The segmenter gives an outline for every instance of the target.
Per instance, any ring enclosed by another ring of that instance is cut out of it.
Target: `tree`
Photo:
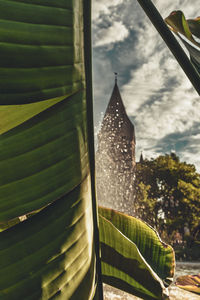
[[[175,229],[184,234],[184,225],[187,223],[191,232],[200,220],[199,214],[200,206],[200,176],[197,172],[194,165],[181,162],[179,158],[174,152],[170,154],[162,155],[154,159],[147,160],[147,159],[137,165],[137,205],[136,205],[139,216],[144,218],[145,221],[151,218],[151,224],[161,229],[164,223],[168,229],[168,233],[172,233]],[[147,209],[142,212],[140,211],[139,206],[146,205]]]

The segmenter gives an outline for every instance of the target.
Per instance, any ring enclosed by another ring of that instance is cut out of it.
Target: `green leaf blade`
[[[83,36],[78,32],[82,29],[83,13],[79,2],[68,1],[67,7],[63,8],[61,3],[61,8],[53,6],[48,2],[44,6],[42,1],[37,2],[37,5],[18,1],[8,1],[0,0],[0,15],[1,33],[0,38],[1,54],[3,63],[0,70],[2,77],[0,84],[0,104],[20,104],[41,101],[74,93],[81,89],[84,84]]]
[[[0,166],[1,173],[0,178],[0,220],[5,221],[41,208],[58,198],[78,185],[88,173],[88,165],[87,146],[85,145],[86,135],[85,129],[83,124],[86,113],[82,103],[85,95],[81,92],[59,103],[19,126],[1,136],[1,151],[0,155],[1,159]],[[32,186],[38,187],[33,190]],[[17,169],[17,173],[12,171]]]
[[[182,11],[173,11],[165,20],[165,21],[173,32],[178,35],[178,36],[184,44],[189,52],[190,56],[191,62],[198,72],[200,75],[200,43],[196,40],[195,36],[198,37],[200,36],[200,25],[199,18],[198,18],[191,20],[186,20],[185,16]]]
[[[9,1],[0,0],[0,51],[3,61],[0,70],[1,78],[0,91],[0,225],[2,230],[0,234],[0,298],[7,300],[22,299],[34,300],[43,299],[93,299],[97,288],[96,262],[99,249],[95,248],[94,235],[94,218],[92,194],[91,173],[88,150],[87,106],[89,101],[86,95],[86,79],[92,68],[85,69],[84,47],[88,47],[90,42],[84,42],[85,21],[82,14],[86,15],[84,1],[65,1],[33,0]]]
[[[135,243],[140,252],[146,261],[152,268],[157,275],[163,280],[167,282],[164,283],[167,285],[172,282],[174,274],[175,263],[175,259],[174,252],[171,246],[165,244],[161,240],[156,232],[151,227],[140,220],[136,218],[122,214],[113,210],[100,207],[99,210],[99,214],[106,218],[109,221],[123,234],[130,240]]]
[[[109,221],[100,215],[100,235],[102,259],[102,267],[103,281],[106,283],[130,293],[146,299],[164,299],[168,293],[164,286],[162,281],[152,269],[141,254],[136,245],[124,235]]]
[[[88,192],[88,186],[89,182],[87,178],[79,187],[77,187],[74,191],[58,200],[30,219],[5,231],[0,233],[1,244],[0,251],[1,262],[0,271],[0,289],[4,299],[15,299],[16,295],[22,299],[27,299],[37,290],[47,296],[40,296],[47,300],[60,289],[64,285],[72,285],[71,288],[65,290],[66,298],[75,290],[74,285],[78,285],[76,279],[77,275],[81,281],[92,263],[92,228],[88,232],[88,225],[92,220],[90,198]],[[74,199],[78,200],[74,204]]]

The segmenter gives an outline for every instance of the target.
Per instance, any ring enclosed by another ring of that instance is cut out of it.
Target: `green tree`
[[[136,213],[142,218],[149,221],[151,217],[151,224],[162,229],[164,223],[168,229],[170,235],[175,229],[184,234],[184,225],[187,223],[191,232],[200,220],[199,214],[198,213],[200,209],[200,176],[197,172],[194,165],[185,162],[181,162],[179,158],[176,154],[172,153],[169,155],[162,155],[154,159],[145,160],[137,165],[137,190]],[[138,207],[143,205],[147,208],[142,211]]]
[[[151,198],[149,194],[150,192],[151,187],[148,183],[147,186],[144,182],[140,181],[142,182],[137,182],[136,193],[136,203],[134,203],[134,209],[135,215],[143,220],[149,224],[156,227],[157,223],[157,214],[158,216],[157,207],[157,202],[155,198]]]

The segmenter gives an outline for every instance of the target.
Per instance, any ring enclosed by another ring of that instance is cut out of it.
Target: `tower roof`
[[[140,160],[139,162],[142,163],[144,162],[143,153],[141,151]]]
[[[102,124],[101,129],[101,133],[106,132],[114,131],[115,132],[119,132],[120,135],[126,137],[135,141],[135,137],[134,126],[128,117],[123,103],[117,83],[117,79],[115,76],[115,83],[110,100],[108,104]]]
[[[116,109],[118,109],[122,114],[126,114],[125,108],[123,103],[122,100],[117,83],[116,81],[115,83],[110,100],[106,110],[105,117],[107,113],[108,114],[116,114]]]

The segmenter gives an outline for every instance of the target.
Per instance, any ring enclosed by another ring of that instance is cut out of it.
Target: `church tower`
[[[132,214],[133,210],[134,194],[135,172],[136,165],[135,158],[135,147],[136,143],[135,138],[134,126],[128,117],[121,97],[117,83],[117,75],[115,72],[115,84],[113,90],[98,136],[98,148],[96,156],[96,169],[97,191],[97,196],[99,204],[117,209],[127,213]]]

